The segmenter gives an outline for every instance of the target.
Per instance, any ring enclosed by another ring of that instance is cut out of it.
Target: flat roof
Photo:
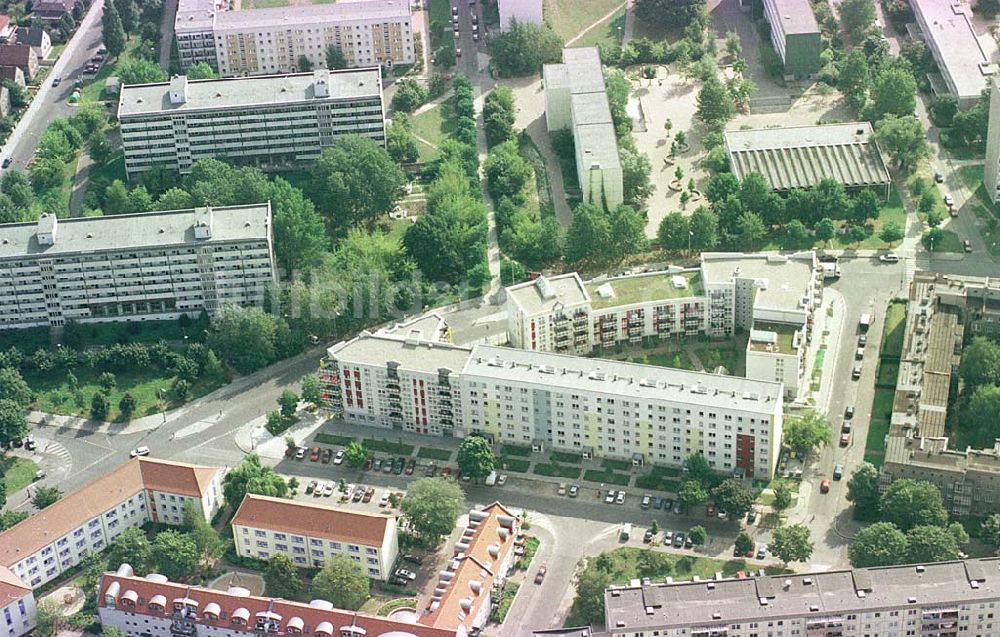
[[[570,104],[574,122],[578,125],[593,124],[614,124],[605,93],[582,93],[571,95]]]
[[[577,390],[724,408],[770,415],[781,413],[782,383],[674,369],[656,366],[478,344],[474,347],[462,374],[537,385],[556,390]]]
[[[755,321],[749,337],[748,346],[751,351],[781,354],[793,354],[797,351],[794,345],[794,335],[800,328],[788,324],[774,323],[759,321]]]
[[[283,105],[320,100],[333,101],[366,97],[381,97],[382,90],[379,70],[375,67],[329,71],[324,69],[315,72],[276,75],[237,77],[220,79],[190,80],[186,82],[186,99],[181,103],[170,102],[171,82],[163,82],[122,86],[119,101],[119,118],[133,116],[271,105]],[[329,87],[328,97],[317,97],[315,86],[317,78],[325,80]]]
[[[192,209],[134,214],[60,219],[56,221],[56,239],[53,245],[41,245],[38,241],[38,230],[56,217],[44,217],[36,222],[9,224],[0,224],[0,260],[39,255],[48,256],[79,253],[92,253],[173,245],[265,239],[269,236],[270,203],[250,205]],[[195,239],[195,224],[204,221],[210,223],[211,237],[207,239]]]
[[[760,172],[775,190],[812,187],[824,177],[833,178],[847,187],[882,186],[892,182],[874,137],[872,126],[867,122],[725,131],[726,146],[734,174],[741,180],[751,172]]]
[[[399,363],[402,370],[430,373],[437,373],[439,369],[447,369],[457,373],[464,367],[471,352],[471,348],[447,343],[405,338],[400,336],[380,335],[364,331],[353,339],[336,344],[328,349],[328,355],[340,360],[384,367],[388,361],[395,361]]]
[[[547,64],[543,66],[543,78],[546,89],[569,89],[572,94],[597,93],[606,94],[604,78],[599,52],[596,47],[563,48],[563,62],[559,64]]]
[[[583,167],[586,171],[590,165],[597,164],[603,170],[620,167],[620,160],[618,152],[617,138],[613,124],[609,122],[577,125],[573,128],[577,155],[582,157]],[[584,176],[581,175],[579,180],[583,181]]]
[[[952,606],[957,613],[959,603],[996,599],[1000,594],[1000,558],[985,558],[914,565],[782,575],[742,579],[728,579],[610,588],[605,594],[606,621],[610,631],[624,632],[653,628],[666,628],[696,625],[706,626],[794,617],[823,621],[848,612],[869,612],[888,608]]]
[[[820,31],[809,0],[770,0],[781,20],[780,25],[782,31],[786,34],[818,34]],[[772,29],[776,26],[772,24]]]
[[[596,310],[639,303],[690,297],[703,295],[700,271],[694,270],[672,274],[661,272],[609,279],[595,279],[586,283],[586,287],[591,299],[592,307]],[[677,287],[675,277],[683,279],[684,287]]]
[[[175,32],[179,33],[210,30],[214,24],[216,14],[228,7],[228,3],[223,0],[178,0],[178,5],[175,17]]]
[[[553,310],[556,306],[565,307],[574,307],[591,301],[583,282],[576,272],[550,277],[541,276],[537,279],[505,288],[509,296],[521,309],[524,313],[531,315]]]
[[[758,286],[753,307],[785,310],[800,309],[800,303],[809,288],[813,274],[814,253],[806,252],[791,256],[781,255],[729,253],[702,253],[703,284],[708,285],[729,283],[735,279],[759,279],[763,286]]]
[[[231,29],[235,30],[247,28],[282,28],[301,25],[315,25],[319,22],[334,20],[352,21],[357,20],[380,20],[409,19],[411,15],[407,0],[365,0],[357,1],[341,0],[333,3],[296,5],[292,11],[287,7],[264,8],[242,11],[225,11],[217,14],[215,23],[216,31]]]
[[[910,0],[910,4],[921,25],[925,37],[929,39],[936,58],[943,63],[940,70],[951,80],[949,88],[956,91],[958,98],[977,98],[987,85],[987,77],[995,74],[998,51],[996,43],[989,31],[978,35],[971,19],[971,9],[966,3],[947,0]]]

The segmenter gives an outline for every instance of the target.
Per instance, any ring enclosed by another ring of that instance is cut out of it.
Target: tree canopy
[[[727,513],[729,520],[738,520],[747,514],[752,506],[755,496],[754,492],[747,488],[741,481],[734,479],[726,479],[712,490],[717,503]]]
[[[337,608],[349,610],[357,610],[370,596],[370,582],[363,566],[359,563],[353,561],[348,555],[341,554],[331,557],[327,557],[323,567],[313,580],[311,590],[313,599],[321,599],[329,601]]]
[[[809,528],[801,524],[796,525],[780,527],[774,530],[769,548],[770,551],[785,563],[796,561],[805,562],[811,557],[813,550],[813,544],[810,538]]]
[[[853,539],[848,549],[850,564],[856,568],[887,566],[898,564],[908,555],[909,545],[906,535],[890,522],[878,522],[860,530]]]
[[[318,188],[322,211],[328,215],[333,226],[342,228],[362,223],[370,223],[380,216],[391,211],[401,194],[406,177],[384,148],[370,139],[353,135],[336,137],[331,145],[323,150],[313,167],[313,176]]]
[[[463,474],[475,479],[486,478],[497,466],[497,460],[489,443],[486,439],[480,436],[470,435],[463,439],[458,451],[457,462]]]
[[[802,455],[808,455],[815,449],[828,443],[832,435],[829,425],[824,417],[815,411],[809,410],[798,415],[786,417],[783,428],[783,446]]]
[[[855,507],[855,517],[864,520],[871,520],[876,518],[879,512],[880,498],[879,486],[880,476],[878,469],[869,462],[863,462],[856,469],[847,483],[847,500],[853,503]]]
[[[464,506],[464,495],[461,489],[454,481],[443,478],[422,478],[412,482],[401,503],[401,510],[408,518],[417,532],[430,538],[437,538],[451,532]]]
[[[263,573],[265,585],[265,593],[270,597],[282,598],[292,600],[297,600],[303,591],[303,583],[298,570],[294,565],[289,557],[281,553],[277,553],[269,559]]]
[[[225,476],[223,483],[223,492],[226,502],[234,509],[238,507],[247,493],[277,497],[283,497],[287,492],[288,487],[283,478],[271,468],[262,464],[257,454],[251,454]]]
[[[881,498],[880,506],[883,520],[894,523],[898,528],[905,532],[916,526],[943,526],[947,521],[948,517],[943,505],[940,492],[936,486],[930,482],[907,479],[899,479],[892,482]]]
[[[509,28],[490,42],[491,63],[500,77],[515,77],[540,73],[543,64],[559,62],[562,56],[563,40],[547,26],[511,19]]]

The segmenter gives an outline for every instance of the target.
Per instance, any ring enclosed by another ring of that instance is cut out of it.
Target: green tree
[[[511,140],[495,146],[491,149],[484,163],[484,171],[487,179],[490,195],[496,199],[506,196],[512,197],[518,196],[529,182],[532,176],[532,168],[520,155],[516,140]]]
[[[0,531],[8,529],[14,526],[29,517],[28,513],[16,511],[6,511],[0,514]],[[6,497],[5,494],[0,500],[5,501]]]
[[[23,406],[8,398],[0,398],[0,447],[9,448],[12,441],[22,439],[28,434],[29,428]]]
[[[755,496],[753,492],[736,479],[726,479],[711,491],[718,505],[727,513],[729,520],[738,520],[745,516],[752,506]]]
[[[599,568],[585,568],[579,574],[576,586],[577,595],[573,602],[571,613],[573,617],[578,617],[582,621],[591,624],[603,625],[605,618],[605,606],[604,601],[606,589],[612,585],[611,575],[606,571]]]
[[[898,66],[887,66],[878,71],[873,80],[871,94],[874,119],[880,120],[887,115],[893,115],[903,118],[913,115],[916,105],[916,96],[917,84],[911,72]]]
[[[168,79],[166,75],[160,68],[156,62],[142,58],[134,57],[128,57],[119,64],[116,71],[122,84],[128,85],[161,82]]]
[[[19,109],[27,105],[28,99],[28,95],[26,89],[12,80],[4,80],[1,85],[8,89],[10,97],[11,107],[15,109]]]
[[[755,250],[766,235],[767,229],[760,215],[754,212],[743,212],[740,216],[738,221],[739,235],[740,242],[746,249]]]
[[[650,178],[652,171],[652,167],[648,156],[627,147],[623,146],[619,149],[619,155],[622,173],[624,199],[625,203],[635,207],[641,207],[645,201],[655,191],[655,186],[651,183]]]
[[[699,524],[690,528],[688,533],[688,537],[693,545],[700,546],[706,542],[707,538],[707,532],[705,528]]]
[[[344,449],[344,459],[348,466],[355,468],[361,468],[367,460],[370,451],[361,443],[352,439]]]
[[[840,66],[838,78],[838,84],[851,107],[858,111],[864,107],[871,82],[871,78],[867,59],[863,51],[859,48],[854,48],[844,59]]]
[[[973,390],[966,409],[964,410],[959,424],[962,429],[968,431],[979,442],[979,446],[987,446],[1000,436],[1000,423],[996,416],[1000,411],[1000,387],[993,385],[979,385]]]
[[[921,563],[945,561],[958,559],[959,549],[955,536],[948,528],[931,525],[924,525],[911,528],[906,535],[909,546],[907,557],[907,563]]]
[[[920,160],[929,157],[930,153],[922,123],[914,116],[897,117],[892,115],[888,115],[876,123],[875,129],[877,141],[901,170],[908,171],[918,164]]]
[[[959,376],[972,390],[982,385],[1000,385],[1000,344],[984,337],[974,337],[970,343],[963,349],[959,371]],[[3,390],[2,372],[0,372],[0,397],[8,397]]]
[[[118,58],[125,49],[126,43],[126,36],[121,17],[114,3],[109,2],[104,8],[102,15],[102,40],[110,58]]]
[[[386,149],[392,159],[398,163],[415,163],[419,158],[419,151],[416,139],[411,130],[408,118],[402,113],[398,113],[393,119],[386,132]]]
[[[241,372],[248,373],[264,367],[277,359],[279,342],[288,337],[288,327],[284,320],[269,314],[258,308],[245,308],[231,304],[225,304],[217,313],[208,337],[208,346],[225,361]]]
[[[713,73],[703,84],[697,97],[697,116],[710,128],[722,128],[727,121],[732,118],[735,113],[735,103],[729,92],[719,79]]]
[[[327,47],[325,54],[327,69],[343,69],[348,67],[348,63],[342,50],[334,45],[331,45]]]
[[[781,527],[774,530],[771,543],[769,547],[770,551],[785,563],[796,561],[803,562],[808,561],[813,551],[813,546],[808,528],[801,524]]]
[[[834,238],[836,234],[836,227],[831,218],[823,218],[816,226],[815,231],[815,235],[818,240],[824,243],[828,242]]]
[[[733,174],[729,172],[724,172],[712,176],[706,188],[706,197],[710,203],[716,203],[725,201],[728,197],[738,195],[741,187],[739,179]]]
[[[1000,514],[993,514],[984,520],[981,526],[981,532],[980,536],[982,540],[988,542],[996,549],[1000,549]]]
[[[845,29],[855,41],[863,38],[872,27],[876,17],[876,12],[874,0],[843,0],[839,6],[838,11]]]
[[[370,224],[378,217],[391,211],[399,197],[406,178],[385,149],[370,139],[352,135],[337,137],[329,148],[324,149],[314,165],[313,175],[322,203],[321,207],[335,226],[346,227],[362,222]],[[379,179],[371,179],[372,175],[378,175]]]
[[[893,524],[888,522],[878,522],[860,530],[855,536],[848,548],[848,552],[851,565],[856,568],[864,568],[897,565],[906,561],[909,550],[909,542],[906,535]]]
[[[33,505],[40,510],[52,505],[62,497],[62,493],[57,487],[51,486],[40,486],[36,488],[32,501]]]
[[[156,208],[159,210],[179,210],[194,207],[194,202],[190,194],[181,188],[173,187],[162,193],[157,200]]]
[[[251,454],[225,476],[223,483],[223,494],[226,501],[234,510],[242,503],[243,499],[247,493],[276,497],[283,497],[287,492],[288,487],[283,478],[271,468],[261,464],[259,457],[255,454]]]
[[[318,377],[314,374],[309,374],[304,377],[301,382],[302,400],[309,403],[315,407],[321,406],[323,401],[322,396],[322,391]]]
[[[187,534],[174,530],[165,530],[157,533],[152,543],[151,560],[155,566],[157,572],[174,581],[184,581],[193,576],[197,573],[201,557],[198,547],[193,538]]]
[[[199,62],[189,67],[186,72],[186,75],[189,80],[216,79],[219,77],[218,73],[206,62]]]
[[[393,110],[409,113],[427,102],[428,96],[428,91],[423,85],[412,80],[402,80],[396,83],[396,92],[392,100],[391,105]]]
[[[136,32],[140,17],[140,12],[135,0],[114,0],[114,4],[121,18],[121,21],[126,33],[132,34]]]
[[[774,500],[772,504],[773,508],[780,511],[788,508],[792,504],[793,494],[792,490],[788,484],[784,482],[779,482],[774,488]]]
[[[131,392],[126,391],[122,396],[119,402],[118,407],[119,412],[123,420],[129,421],[137,406],[137,400]]]
[[[853,503],[855,507],[855,517],[864,520],[872,520],[877,518],[880,504],[880,494],[879,490],[880,476],[878,469],[869,462],[863,462],[856,469],[847,483],[847,500]]]
[[[695,480],[688,480],[683,483],[679,492],[678,496],[681,501],[686,507],[691,508],[695,507],[708,500],[708,493],[705,488],[701,483]]]
[[[567,232],[567,245],[566,256],[567,260],[573,263],[588,259],[599,260],[610,251],[611,229],[607,214],[599,207],[591,203],[583,202],[575,208],[570,227]]]
[[[690,480],[694,480],[705,486],[711,485],[715,482],[716,476],[707,459],[701,453],[692,453],[684,459],[684,467],[687,476]]]
[[[11,367],[0,367],[0,400],[9,400],[14,402],[25,408],[32,400],[32,391],[18,370]]]
[[[900,479],[894,481],[881,497],[880,504],[882,519],[895,524],[901,530],[905,532],[916,526],[924,526],[928,525],[943,526],[947,521],[947,514],[943,506],[941,495],[937,487],[930,482],[907,479]]]
[[[104,393],[109,393],[116,387],[117,383],[116,375],[111,372],[103,372],[99,375],[98,384]]]
[[[735,542],[735,552],[740,555],[744,555],[753,550],[755,545],[754,541],[748,533],[742,530],[737,536]]]
[[[680,212],[673,212],[668,214],[662,219],[658,228],[657,237],[657,241],[662,249],[674,252],[679,252],[687,249],[691,241],[689,219]]]
[[[337,608],[349,610],[357,610],[370,597],[369,580],[363,566],[355,562],[348,555],[336,555],[326,559],[323,567],[313,580],[311,590],[311,596],[315,599],[321,599],[329,601]]]
[[[881,202],[877,194],[870,189],[864,189],[857,194],[853,201],[851,215],[853,220],[859,223],[863,223],[877,218],[881,207]]]
[[[604,255],[616,262],[624,259],[627,255],[636,253],[645,249],[646,243],[644,232],[646,223],[644,215],[628,205],[622,204],[608,212],[608,216],[610,231],[610,245]]]
[[[60,603],[54,599],[43,599],[36,607],[35,627],[32,633],[38,637],[54,637],[62,632],[66,624]]]
[[[883,227],[879,234],[880,239],[891,246],[904,238],[904,232],[901,226],[895,222],[888,222]]]
[[[460,487],[453,481],[441,478],[422,478],[412,482],[400,505],[402,511],[410,521],[417,532],[430,539],[435,539],[452,531],[464,505],[464,496]]]
[[[470,435],[463,439],[458,451],[457,462],[463,474],[477,480],[488,476],[498,465],[497,460],[489,443],[486,439],[480,436]]]
[[[310,270],[318,264],[326,253],[329,244],[322,218],[309,198],[299,189],[280,177],[276,177],[266,184],[262,196],[264,200],[269,200],[272,206],[275,255],[279,266],[284,272],[286,276],[302,270]]]
[[[201,509],[190,500],[183,505],[184,528],[189,536],[194,542],[200,556],[200,561],[210,564],[222,556],[225,549],[225,542],[205,518]]]
[[[295,415],[299,400],[299,398],[293,391],[286,389],[278,396],[277,401],[282,417],[286,418],[290,418]]]
[[[62,159],[53,157],[39,157],[32,166],[28,167],[32,186],[36,192],[43,192],[61,187],[66,182],[66,176],[64,170],[64,163]]]
[[[129,193],[127,188],[121,180],[115,179],[105,188],[104,197],[104,213],[110,215],[123,214],[128,212],[129,201],[128,197]]]
[[[297,65],[299,72],[311,72],[315,66],[310,59],[305,55],[300,55],[297,61]]]
[[[484,101],[483,110],[484,134],[485,132],[488,148],[515,138],[514,126],[516,114],[513,92],[509,86],[499,85],[487,95]]]
[[[809,410],[798,415],[786,417],[783,429],[783,445],[788,449],[794,451],[803,456],[807,456],[815,449],[828,443],[831,437],[831,430],[828,423],[824,417],[815,411]]]
[[[634,7],[636,17],[646,23],[674,29],[687,27],[693,23],[699,30],[707,20],[705,13],[706,0],[684,0],[680,3],[676,0],[636,0]]]
[[[93,394],[90,406],[90,415],[91,419],[98,421],[106,420],[110,409],[110,402],[106,393],[99,391]]]
[[[692,214],[690,218],[691,245],[693,249],[701,251],[709,250],[717,246],[719,242],[719,216],[707,207],[699,206]]]
[[[560,62],[564,41],[548,26],[511,19],[507,29],[500,35],[492,38],[489,48],[493,68],[500,77],[515,77],[540,73],[543,64]]]
[[[152,556],[152,547],[144,531],[139,527],[132,527],[125,530],[109,545],[106,555],[108,565],[111,570],[115,570],[122,564],[129,564],[137,574],[144,574],[148,572],[151,564]]]
[[[303,591],[303,583],[298,570],[286,555],[279,553],[272,556],[268,561],[263,573],[266,594],[270,597],[297,600]]]

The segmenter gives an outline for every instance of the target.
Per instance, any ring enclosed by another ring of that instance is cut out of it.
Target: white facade
[[[511,20],[515,20],[520,23],[543,24],[543,0],[498,0],[498,5],[501,29],[506,32],[510,27]]]
[[[0,566],[0,634],[4,637],[19,637],[28,633],[36,626],[36,602],[31,588],[26,586],[7,568]]]
[[[224,304],[262,305],[266,288],[276,281],[272,242],[270,205],[254,205],[58,220],[52,215],[43,215],[36,223],[0,224],[6,242],[0,248],[0,329],[64,325],[66,321],[105,322],[179,318],[182,314],[195,317],[205,310],[211,314]]]
[[[986,143],[986,155],[984,167],[984,183],[987,194],[995,204],[1000,200],[1000,87],[995,79],[990,84],[990,93],[988,127]]]
[[[380,72],[371,68],[341,71],[320,71],[280,76],[188,81],[183,75],[164,83],[123,86],[119,98],[119,116],[127,173],[130,177],[158,167],[189,174],[196,162],[202,159],[219,157],[264,168],[283,168],[314,160],[339,136],[351,134],[369,138],[383,146],[385,141],[384,110]]]
[[[537,279],[505,288],[506,300],[505,304],[508,322],[508,337],[511,345],[523,349],[543,351],[568,351],[582,353],[590,351],[589,317],[592,310],[586,288],[576,272],[552,277],[541,276]]]

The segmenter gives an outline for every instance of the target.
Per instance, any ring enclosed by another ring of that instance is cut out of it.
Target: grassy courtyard
[[[0,458],[0,474],[3,478],[2,483],[4,495],[9,496],[27,486],[33,481],[38,468],[37,464],[29,459],[13,456],[4,456]]]
[[[601,20],[618,9],[624,9],[625,3],[620,0],[589,0],[585,3],[578,0],[544,0],[544,15],[546,20],[559,35],[567,42],[571,40],[593,24]],[[585,46],[597,44],[595,42],[584,44],[577,42],[573,45]],[[593,31],[601,31],[601,26],[596,26]]]

